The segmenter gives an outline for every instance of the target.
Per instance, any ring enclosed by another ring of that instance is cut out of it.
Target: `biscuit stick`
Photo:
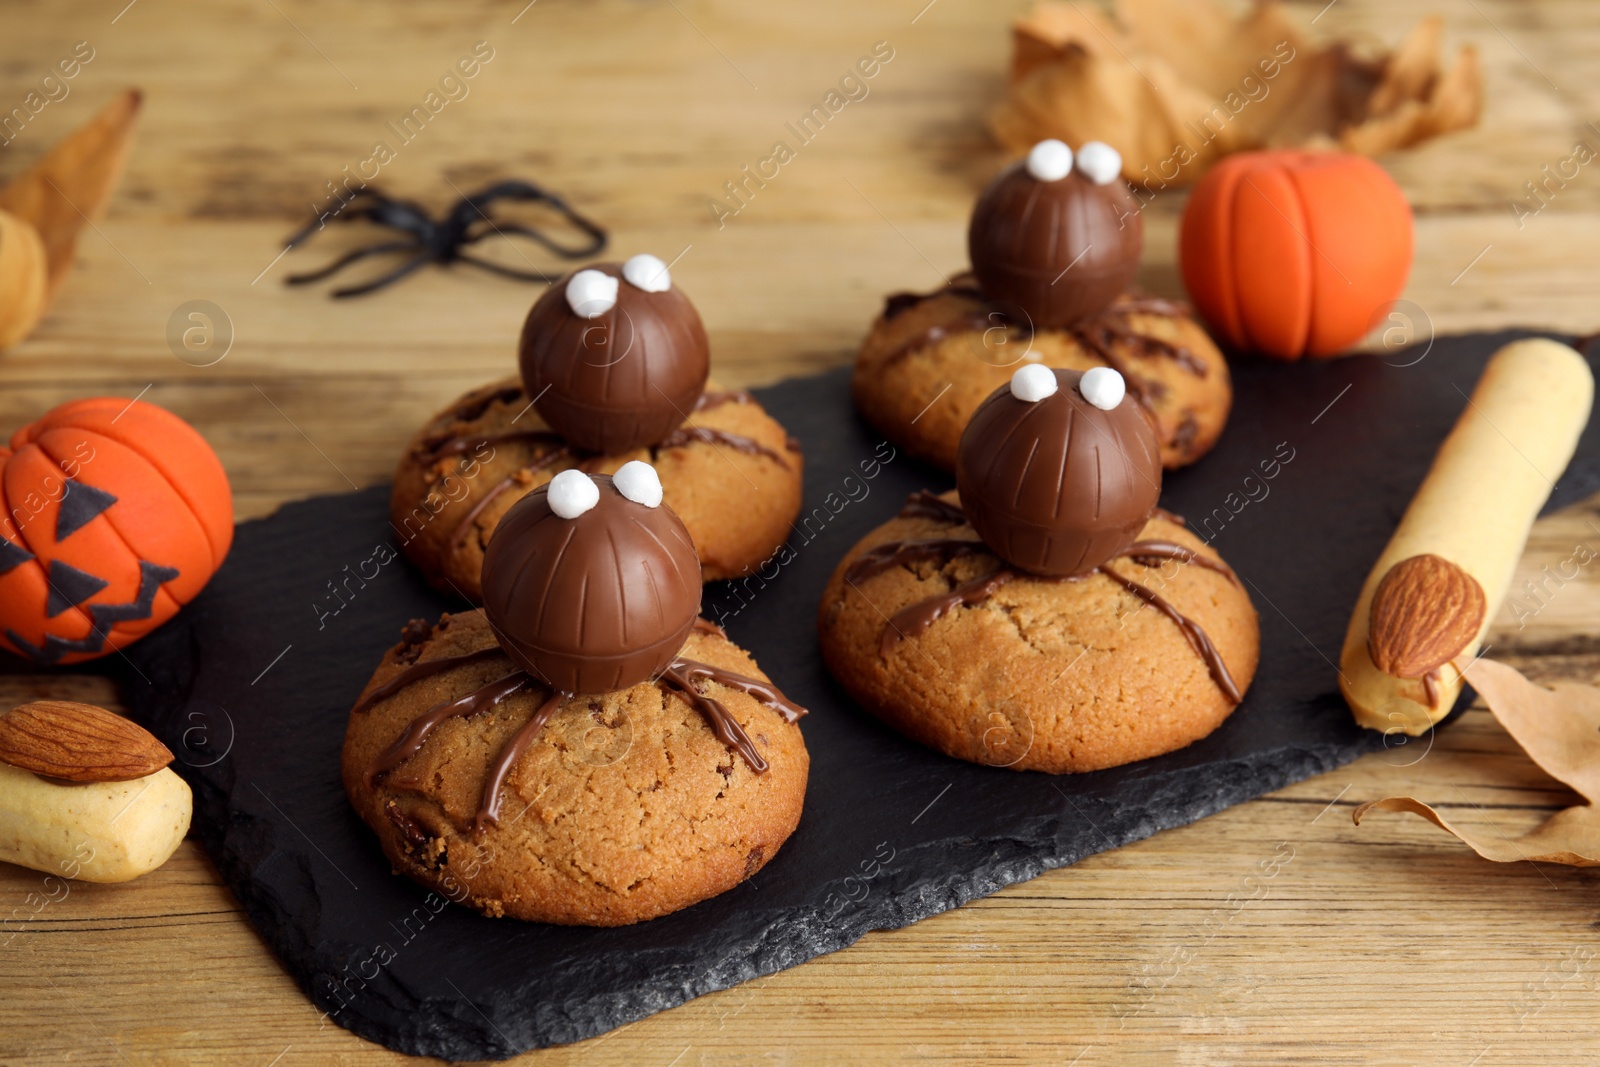
[[[167,767],[139,780],[71,782],[43,778],[26,770],[0,762],[0,860],[51,874],[98,883],[125,882],[162,866],[181,844],[192,819],[192,794],[184,780]]]
[[[1420,735],[1450,711],[1462,685],[1462,670],[1472,661],[1507,590],[1532,524],[1572,455],[1591,410],[1593,378],[1585,360],[1571,348],[1550,340],[1532,339],[1507,344],[1492,357],[1470,399],[1364,585],[1349,625],[1340,661],[1340,686],[1360,725],[1384,731]]]

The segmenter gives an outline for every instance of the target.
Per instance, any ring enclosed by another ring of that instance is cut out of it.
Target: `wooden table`
[[[148,91],[140,142],[108,218],[82,242],[79,267],[37,336],[0,358],[0,425],[10,429],[71,396],[139,394],[192,420],[219,449],[246,520],[290,499],[383,481],[413,427],[460,390],[510,372],[515,331],[536,289],[465,270],[427,272],[370,299],[341,303],[281,283],[352,238],[325,235],[316,249],[275,260],[282,238],[356,165],[477,41],[494,57],[382,170],[380,185],[437,206],[495,176],[534,177],[613,228],[616,252],[657,251],[700,304],[722,381],[753,385],[846,363],[885,291],[933,285],[964,262],[964,221],[977,186],[998,164],[981,119],[999,95],[1016,1],[769,4],[698,0],[399,5],[357,0],[77,0],[11,6],[0,35],[0,107],[8,109],[79,39],[96,57],[0,157],[0,173],[13,173],[128,83]],[[1348,811],[1360,800],[1409,791],[1469,825],[1524,828],[1573,797],[1530,765],[1486,712],[1476,708],[1431,743],[1377,754],[1350,767],[795,968],[526,1061],[539,1064],[1132,1063],[1564,1063],[1600,1052],[1597,874],[1563,867],[1490,864],[1419,820],[1386,816],[1354,829]],[[1428,8],[1446,13],[1451,46],[1470,39],[1483,49],[1490,97],[1482,126],[1385,161],[1416,205],[1419,256],[1407,295],[1439,332],[1517,324],[1590,332],[1600,249],[1600,177],[1588,167],[1520,229],[1509,203],[1583,137],[1597,144],[1599,9],[1568,0],[1442,0],[1418,9],[1370,0],[1309,0],[1293,6],[1318,32],[1393,41]],[[326,1024],[265,948],[192,841],[164,869],[127,886],[79,886],[0,939],[0,1062],[379,1063],[399,1057]],[[1540,680],[1600,677],[1600,580],[1589,566],[1522,629],[1505,613],[1492,638],[1497,654]],[[894,51],[869,88],[720,228],[708,205],[880,40]],[[169,315],[188,300],[212,300],[232,322],[232,349],[211,367],[175,358],[166,338]],[[1517,581],[1600,539],[1600,509],[1594,501],[1539,523]],[[1145,285],[1175,295],[1174,232],[1182,197],[1162,196],[1148,213]],[[0,677],[3,706],[49,694],[117,704],[102,678],[44,674]],[[0,915],[31,914],[41,875],[0,868]],[[1242,884],[1270,857],[1287,858],[1261,896]]]

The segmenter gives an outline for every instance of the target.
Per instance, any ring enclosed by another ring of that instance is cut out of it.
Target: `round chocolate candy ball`
[[[659,481],[647,464],[626,463],[614,478],[569,469],[517,502],[501,520],[488,545],[483,564],[484,612],[503,649],[516,665],[559,692],[591,694],[624,689],[659,675],[679,653],[701,608],[701,568],[691,538],[676,513],[660,502]]]
[[[984,293],[1002,306],[1011,305],[1026,313],[1034,328],[1063,328],[1103,311],[1135,278],[1142,249],[1142,222],[1138,203],[1120,176],[1121,161],[1115,150],[1100,142],[1085,143],[1075,155],[1060,141],[1046,141],[995,177],[979,196],[970,221],[968,240],[971,267]]]
[[[703,393],[709,370],[709,346],[702,322],[688,296],[672,285],[667,266],[654,256],[640,255],[623,264],[601,263],[555,282],[534,304],[524,324],[520,342],[520,369],[527,395],[548,425],[579,450],[613,454],[658,443],[682,423]]]
[[[1162,471],[1155,431],[1139,405],[1125,394],[1121,377],[1108,367],[1084,372],[1028,364],[983,402],[969,421],[959,444],[956,474],[961,503],[972,526],[999,557],[1024,571],[1059,577],[1087,573],[1133,544],[1158,502]]]

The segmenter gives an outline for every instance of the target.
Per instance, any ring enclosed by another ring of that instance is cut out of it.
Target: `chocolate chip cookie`
[[[1165,300],[1123,293],[1105,310],[1064,328],[1036,328],[1024,310],[1008,301],[990,299],[968,274],[932,293],[892,295],[865,340],[854,367],[854,398],[862,415],[894,443],[944,469],[953,469],[961,433],[978,404],[1026,362],[1079,370],[1108,365],[1123,374],[1129,393],[1155,422],[1163,466],[1172,469],[1192,463],[1212,449],[1226,422],[1233,397],[1226,358],[1182,305]]]
[[[1127,548],[1086,574],[1057,578],[1027,573],[1005,563],[978,538],[954,494],[915,496],[900,515],[868,534],[844,557],[827,586],[819,610],[819,633],[825,665],[862,706],[910,738],[957,758],[991,766],[1062,773],[1106,768],[1170,752],[1208,735],[1229,716],[1253,677],[1259,654],[1258,620],[1248,595],[1226,564],[1173,516],[1157,511]]]
[[[747,654],[708,623],[697,624],[673,662],[658,678],[602,695],[572,697],[554,692],[519,669],[502,650],[481,611],[444,616],[434,627],[414,621],[379,666],[350,716],[341,764],[347,795],[399,873],[488,915],[574,925],[621,926],[672,912],[732,888],[767,864],[799,823],[810,760],[796,720],[802,712],[774,688]]]
[[[667,502],[687,525],[701,558],[706,581],[751,573],[783,543],[799,510],[803,461],[798,443],[746,392],[708,385],[681,425],[654,445],[611,455],[582,452],[553,431],[532,405],[519,378],[471,391],[431,419],[408,444],[397,471],[391,501],[391,520],[405,554],[436,587],[482,602],[481,569],[485,547],[500,518],[517,501],[561,471],[576,467],[589,473],[611,474],[629,460],[644,459],[657,467]]]

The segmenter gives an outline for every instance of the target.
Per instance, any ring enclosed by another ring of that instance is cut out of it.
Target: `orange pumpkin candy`
[[[1216,165],[1198,183],[1185,210],[1180,233],[1180,265],[1190,298],[1215,335],[1233,348],[1285,360],[1336,355],[1362,338],[1403,290],[1413,256],[1413,222],[1410,207],[1396,183],[1371,159],[1345,153],[1272,150],[1231,155]]]
[[[95,658],[129,644],[167,621],[202,589],[227,554],[233,537],[232,495],[223,467],[206,441],[183,420],[151,404],[119,398],[96,398],[68,402],[15,433],[0,457],[0,646],[44,664],[65,664]]]

